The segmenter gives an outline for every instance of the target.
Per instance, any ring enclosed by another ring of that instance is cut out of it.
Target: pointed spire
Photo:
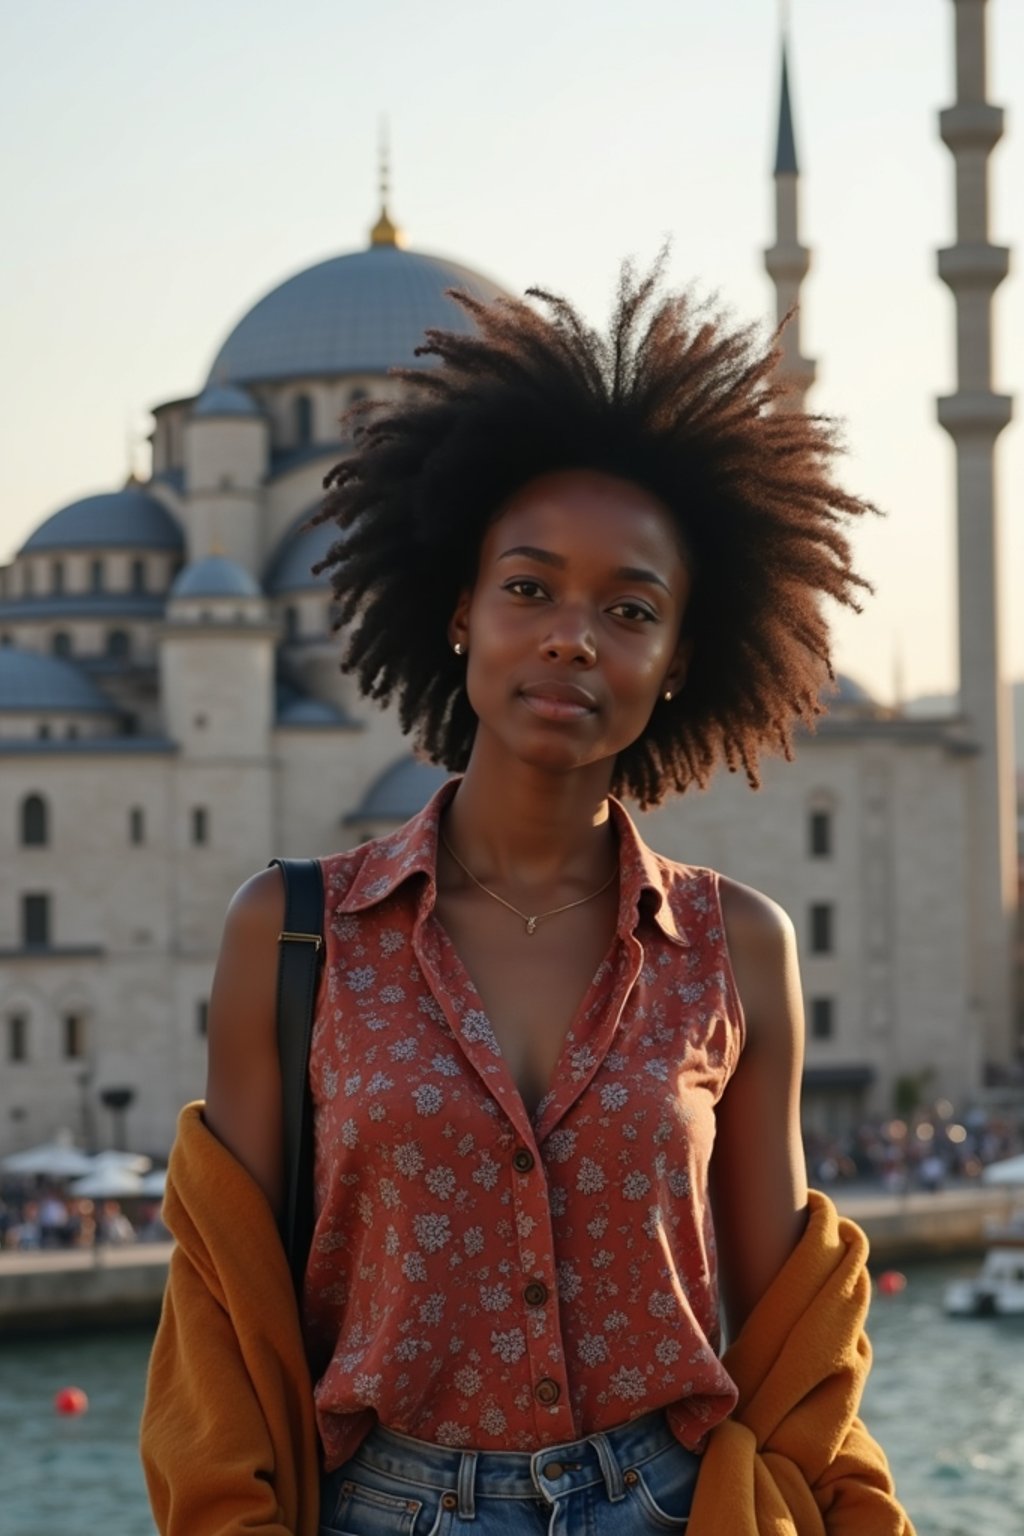
[[[798,165],[790,95],[788,64],[788,36],[783,32],[781,85],[778,132],[774,175],[790,174],[794,175],[798,174]]]
[[[379,187],[381,207],[380,214],[370,233],[371,246],[382,247],[387,246],[394,247],[402,244],[402,230],[392,222],[388,210],[388,202],[390,191],[390,170],[389,149],[386,119],[381,119],[379,150]]]

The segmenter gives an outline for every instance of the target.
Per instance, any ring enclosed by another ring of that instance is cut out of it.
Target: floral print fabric
[[[438,1445],[526,1451],[579,1438],[664,1407],[678,1440],[693,1450],[736,1403],[736,1389],[720,1362],[715,1252],[707,1189],[716,1106],[744,1043],[742,1013],[729,965],[715,872],[672,863],[647,849],[622,805],[611,802],[621,855],[617,932],[569,1030],[550,1088],[530,1118],[471,981],[434,913],[437,822],[458,781],[451,780],[405,828],[357,849],[323,858],[326,954],[309,1063],[315,1110],[315,1229],[302,1306],[327,1471],[347,1460],[374,1422]]]

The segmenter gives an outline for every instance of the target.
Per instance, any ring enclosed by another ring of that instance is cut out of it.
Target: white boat
[[[975,1316],[1024,1317],[1024,1223],[1016,1221],[1010,1225],[989,1232],[990,1244],[981,1269],[974,1278],[953,1281],[946,1288],[944,1301],[946,1313],[953,1316]]]

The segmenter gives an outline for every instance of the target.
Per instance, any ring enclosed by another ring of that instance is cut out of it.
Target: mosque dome
[[[169,594],[169,601],[184,598],[258,598],[262,596],[261,589],[249,572],[236,562],[221,554],[211,554],[189,565],[178,575]]]
[[[264,580],[265,589],[269,595],[278,596],[305,590],[323,590],[330,585],[328,575],[322,571],[319,575],[312,575],[312,566],[325,556],[339,536],[339,529],[332,520],[304,530],[303,525],[316,509],[312,508],[302,514],[280,541],[268,565]]]
[[[304,727],[355,728],[358,724],[352,717],[332,703],[301,693],[296,687],[285,680],[279,679],[276,685],[276,725],[280,727],[300,726]]]
[[[433,795],[450,776],[446,768],[404,755],[374,780],[356,810],[344,819],[348,822],[385,821],[404,822],[421,810]]]
[[[156,498],[132,484],[119,491],[102,493],[76,500],[48,517],[30,536],[19,552],[25,554],[83,548],[118,547],[177,550],[183,547],[183,532],[167,508]]]
[[[236,325],[221,347],[211,367],[208,384],[220,385],[350,373],[385,373],[394,366],[415,364],[414,352],[428,327],[440,327],[467,334],[472,330],[472,318],[445,294],[452,287],[487,303],[503,294],[493,281],[455,261],[403,249],[395,243],[381,242],[359,251],[331,258],[298,273],[266,294]]]
[[[881,708],[874,696],[862,685],[847,674],[838,673],[833,682],[826,683],[820,694],[820,702],[830,714],[862,717],[878,715]]]
[[[10,646],[1,646],[0,651],[0,711],[23,711],[38,713],[54,711],[116,714],[116,708],[100,691],[89,677],[68,661],[49,655]]]
[[[219,385],[215,384],[207,386],[191,410],[192,418],[201,417],[258,417],[263,414],[253,398],[242,388],[232,385]]]

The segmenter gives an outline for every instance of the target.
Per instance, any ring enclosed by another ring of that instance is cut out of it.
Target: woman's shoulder
[[[659,869],[664,893],[678,916],[683,917],[686,905],[710,912],[719,910],[729,946],[770,945],[786,939],[793,931],[793,925],[785,909],[771,897],[708,866],[684,862],[656,853],[652,856]]]
[[[714,871],[724,924],[730,944],[739,943],[745,946],[765,946],[770,949],[786,943],[794,933],[793,924],[787,912],[778,902],[761,891]]]
[[[285,891],[283,875],[276,862],[253,873],[238,887],[229,905],[229,917],[244,925],[272,926],[283,918]],[[346,895],[366,865],[386,855],[393,838],[385,835],[362,843],[354,847],[313,856],[313,860],[320,868],[325,895],[333,907]]]

